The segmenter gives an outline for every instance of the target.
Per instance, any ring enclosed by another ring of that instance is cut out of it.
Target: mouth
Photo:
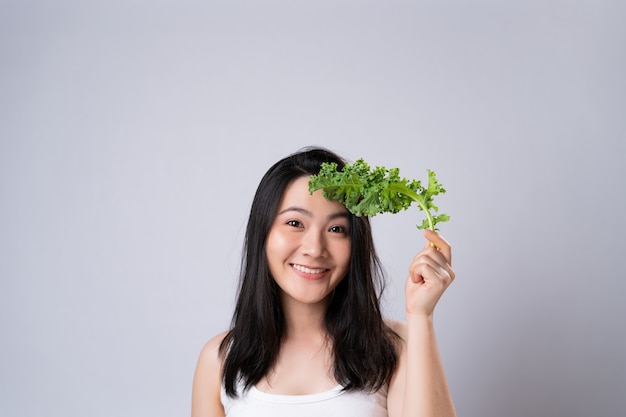
[[[297,271],[306,274],[315,275],[319,275],[323,274],[328,271],[330,270],[326,268],[310,268],[302,265],[296,264],[291,264],[292,267]]]

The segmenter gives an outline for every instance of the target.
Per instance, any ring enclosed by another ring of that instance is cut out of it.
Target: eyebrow
[[[300,213],[308,217],[312,217],[313,216],[312,212],[304,208],[295,206],[291,206],[279,212],[278,215],[281,215],[288,212],[293,211]],[[347,211],[340,211],[333,213],[329,214],[327,217],[328,220],[333,220],[339,218],[348,218],[350,213],[346,210]]]

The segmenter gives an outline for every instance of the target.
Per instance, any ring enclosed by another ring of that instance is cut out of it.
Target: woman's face
[[[278,213],[269,232],[266,247],[266,253],[271,274],[281,290],[282,303],[293,302],[312,304],[326,302],[328,296],[347,273],[351,249],[351,243],[349,235],[349,212],[340,202],[325,200],[320,189],[311,195],[308,188],[309,177],[300,177],[292,182],[286,189],[278,208]]]

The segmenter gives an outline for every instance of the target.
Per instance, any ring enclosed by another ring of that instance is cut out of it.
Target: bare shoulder
[[[224,411],[221,402],[220,396],[221,388],[222,362],[219,352],[219,347],[227,333],[226,331],[215,336],[205,343],[200,352],[195,371],[193,380],[192,397],[192,417],[207,417],[224,416]]]
[[[228,333],[229,332],[223,332],[213,337],[205,343],[200,352],[200,356],[199,361],[205,361],[212,362],[212,365],[220,367],[221,359],[220,361],[219,349],[222,342]]]

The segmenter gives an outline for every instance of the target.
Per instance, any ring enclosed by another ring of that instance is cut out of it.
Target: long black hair
[[[271,275],[266,256],[266,240],[276,216],[281,197],[289,184],[298,178],[319,173],[322,162],[335,162],[341,170],[345,161],[332,151],[317,147],[308,147],[288,156],[274,164],[261,179],[252,203],[245,236],[239,290],[230,330],[220,345],[220,353],[223,359],[222,383],[228,396],[236,396],[240,382],[245,390],[259,382],[271,369],[275,363],[285,335],[285,320],[280,300],[278,287]],[[380,306],[380,299],[384,286],[382,270],[374,246],[369,218],[349,215],[351,250],[348,273],[335,288],[324,318],[325,328],[332,343],[334,359],[333,373],[336,380],[347,390],[377,390],[389,382],[397,364],[396,335],[383,321]]]

